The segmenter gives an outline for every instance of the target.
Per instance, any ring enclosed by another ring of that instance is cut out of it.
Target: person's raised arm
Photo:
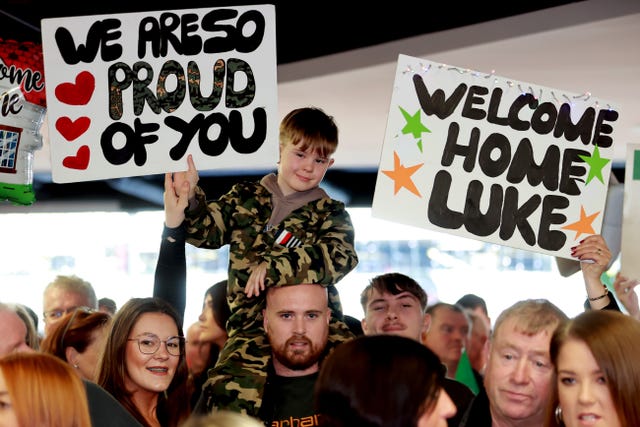
[[[165,218],[162,236],[154,278],[153,296],[162,298],[173,306],[183,319],[186,306],[186,265],[185,242],[186,237],[184,221],[185,216],[184,212],[189,202],[190,183],[186,176],[189,172],[165,173],[164,189],[164,206]]]
[[[640,282],[636,279],[630,279],[619,272],[618,273],[615,278],[613,286],[618,299],[626,309],[629,315],[639,320],[640,320],[640,306],[637,293],[636,294],[635,288]]]
[[[604,239],[601,235],[591,235],[584,239],[576,246],[573,249],[572,255],[580,261],[581,270],[583,275],[588,300],[588,304],[585,302],[585,308],[595,309],[593,310],[606,309],[619,310],[617,303],[606,286],[601,282],[601,277],[608,267],[612,255]]]

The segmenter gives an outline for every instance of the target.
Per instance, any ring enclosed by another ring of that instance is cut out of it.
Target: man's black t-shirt
[[[314,410],[314,388],[318,373],[296,377],[283,377],[270,373],[266,385],[262,404],[259,413],[259,418],[269,427],[273,427],[286,425],[293,426],[299,425],[314,426],[319,426],[319,416]]]

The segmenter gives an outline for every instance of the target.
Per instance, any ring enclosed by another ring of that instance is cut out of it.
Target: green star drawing
[[[426,132],[430,133],[431,131],[422,124],[420,120],[420,110],[417,110],[413,116],[411,115],[401,107],[399,107],[403,116],[407,123],[402,130],[402,134],[407,134],[411,133],[415,139],[420,138],[422,133]]]
[[[587,185],[594,177],[604,184],[604,181],[602,175],[602,169],[612,160],[600,157],[598,146],[596,145],[594,150],[591,156],[578,155],[583,160],[590,166],[588,176],[586,182]]]

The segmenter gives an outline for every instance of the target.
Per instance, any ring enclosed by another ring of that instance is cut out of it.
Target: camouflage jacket
[[[197,207],[186,212],[187,242],[197,247],[215,249],[229,244],[229,269],[227,299],[231,310],[231,315],[227,324],[227,331],[230,338],[241,331],[245,334],[262,334],[262,310],[265,306],[265,291],[257,297],[248,298],[243,291],[253,267],[262,262],[268,263],[265,287],[280,286],[305,283],[314,283],[327,286],[329,295],[329,303],[333,315],[340,321],[344,316],[335,284],[354,268],[358,261],[354,243],[354,231],[350,217],[343,203],[332,199],[323,192],[324,196],[309,202],[293,210],[278,224],[268,228],[273,209],[272,194],[261,182],[247,182],[234,185],[230,191],[216,201],[206,201],[204,191],[196,187]]]

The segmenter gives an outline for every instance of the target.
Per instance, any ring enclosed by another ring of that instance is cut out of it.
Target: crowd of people
[[[344,204],[331,198],[319,187],[338,144],[338,130],[332,118],[317,108],[300,108],[289,113],[281,122],[279,170],[253,183],[240,183],[217,200],[209,200],[198,185],[198,173],[190,157],[187,170],[165,175],[165,216],[152,295],[132,298],[119,307],[107,298],[98,299],[89,281],[76,276],[57,276],[43,291],[44,336],[38,337],[37,317],[26,306],[0,301],[0,426],[45,425],[59,427],[109,426],[180,427],[280,426],[517,427],[640,426],[640,409],[635,398],[640,390],[640,309],[635,288],[638,282],[618,274],[611,290],[600,282],[613,257],[602,235],[590,235],[573,247],[573,255],[580,263],[586,291],[585,312],[571,318],[545,298],[516,301],[492,322],[482,295],[467,294],[452,302],[431,302],[422,285],[401,271],[372,276],[360,296],[364,317],[359,322],[343,314],[336,284],[357,265],[354,230]],[[230,245],[228,278],[206,289],[201,313],[196,323],[184,326],[187,281],[186,244],[212,249]]]

